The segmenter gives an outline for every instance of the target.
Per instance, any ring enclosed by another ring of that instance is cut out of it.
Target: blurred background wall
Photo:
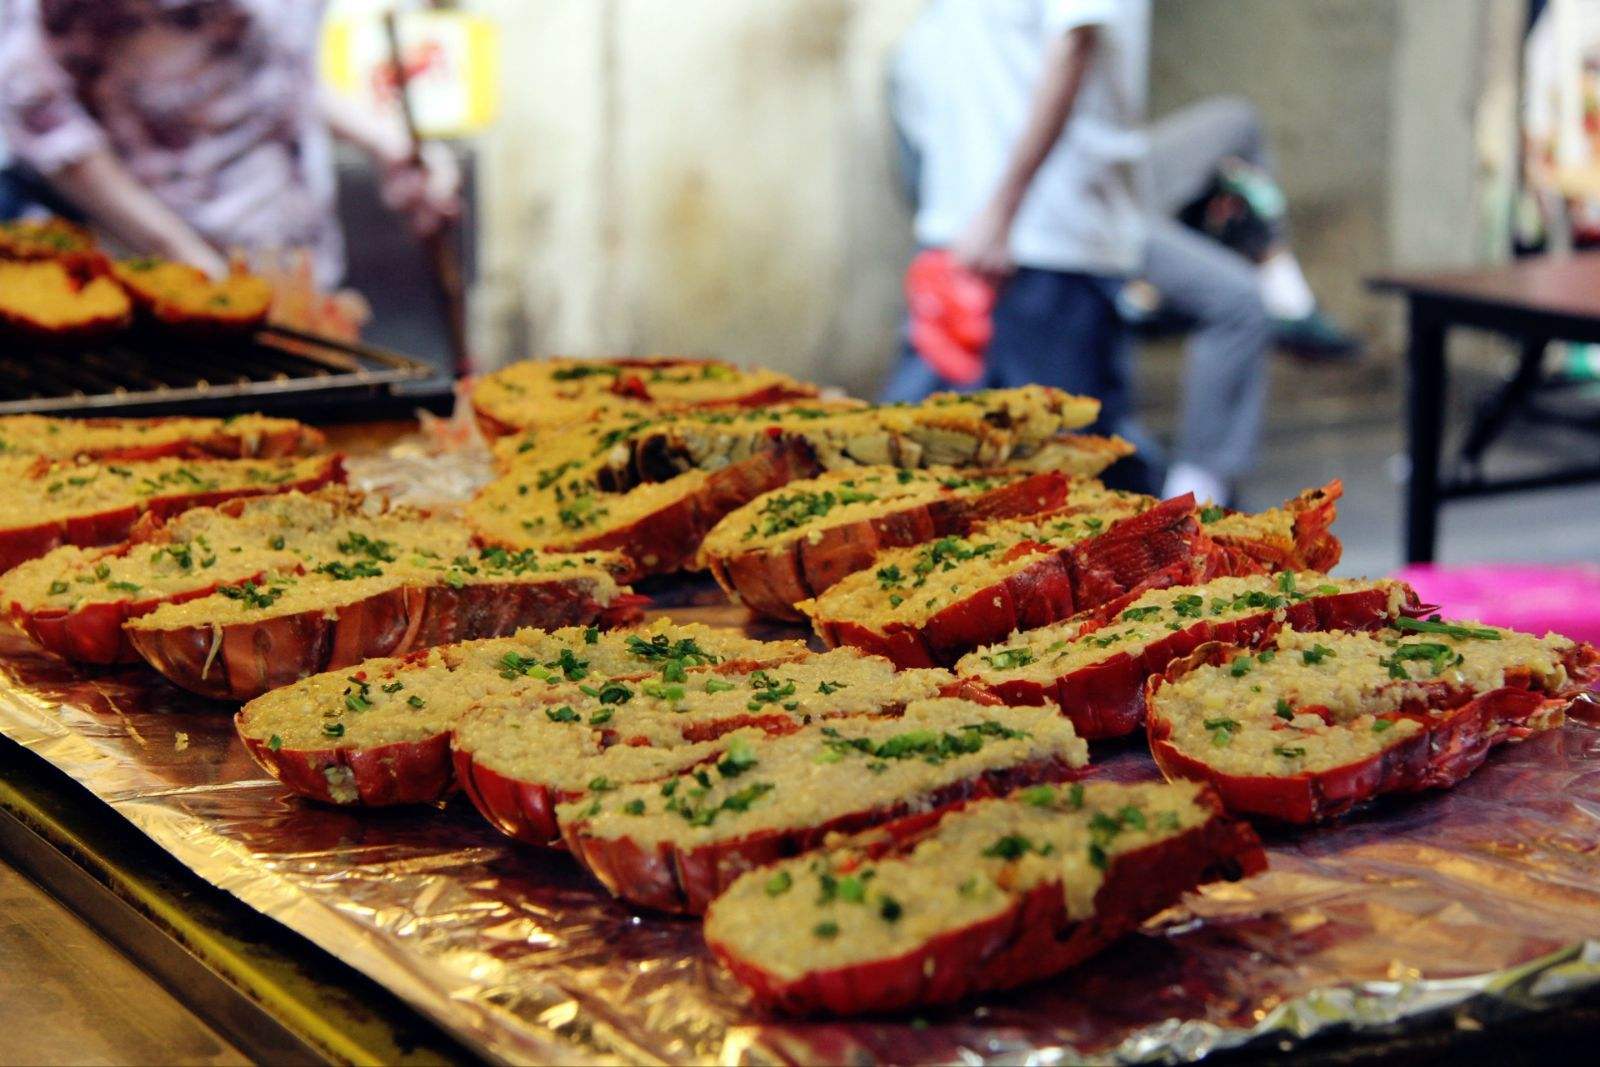
[[[478,312],[485,350],[503,358],[527,352],[682,351],[756,360],[863,391],[875,388],[896,325],[900,271],[909,251],[908,217],[896,191],[882,92],[887,52],[918,6],[916,0],[706,0],[546,0],[534,13],[517,0],[485,4],[505,25],[506,107],[483,152],[483,293]]]
[[[1210,94],[1243,94],[1256,105],[1268,132],[1289,201],[1293,242],[1315,291],[1332,315],[1369,341],[1370,357],[1356,366],[1318,367],[1277,359],[1272,365],[1275,422],[1346,424],[1353,417],[1396,418],[1404,324],[1399,301],[1367,293],[1363,279],[1387,268],[1439,268],[1495,262],[1508,256],[1520,41],[1526,13],[1525,0],[1337,0],[1325,3],[1281,3],[1274,0],[1156,0],[1150,111],[1155,116]],[[1158,428],[1167,422],[1177,394],[1178,345],[1147,346],[1138,367],[1147,416]],[[1459,355],[1487,370],[1508,356],[1496,340],[1466,338]]]
[[[505,107],[480,156],[483,283],[475,317],[482,350],[498,361],[530,353],[668,350],[756,360],[862,392],[872,392],[889,361],[899,310],[899,276],[910,249],[908,212],[897,191],[884,104],[884,63],[921,0],[541,0],[486,0],[478,5],[504,26]],[[1493,203],[1509,163],[1521,0],[1347,0],[1313,5],[1272,0],[1156,0],[1152,115],[1205,95],[1248,91],[1274,138],[1301,258],[1330,311],[1389,349],[1398,334],[1394,307],[1363,292],[1362,277],[1387,265],[1478,262],[1504,246]],[[1381,357],[1350,380],[1370,390],[1390,373]],[[1166,376],[1159,351],[1147,371],[1157,406]],[[1325,375],[1311,375],[1307,391],[1326,393]]]

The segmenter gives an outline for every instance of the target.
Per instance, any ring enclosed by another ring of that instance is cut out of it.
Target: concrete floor
[[[121,954],[69,910],[9,866],[0,861],[0,975],[0,1030],[0,1064],[242,1064],[250,1061],[193,1015],[179,1000]]]
[[[1309,366],[1280,356],[1272,362],[1272,409],[1258,467],[1240,486],[1241,506],[1252,510],[1274,505],[1308,487],[1340,477],[1346,487],[1335,529],[1345,546],[1340,575],[1379,575],[1403,564],[1403,475],[1406,469],[1403,411],[1397,360],[1376,356],[1350,367]],[[1600,484],[1450,503],[1442,512],[1438,559],[1444,563],[1496,561],[1600,562]],[[1600,462],[1600,437],[1537,426],[1525,420],[1514,424],[1488,457],[1489,475],[1521,474],[1577,461]],[[1165,440],[1174,421],[1180,356],[1176,344],[1165,342],[1143,347],[1138,366],[1144,417],[1151,429]],[[1449,421],[1451,432],[1460,433],[1479,396],[1494,383],[1494,360],[1480,360],[1455,376]],[[1590,399],[1600,411],[1600,396]]]
[[[1380,424],[1361,420],[1337,426],[1299,430],[1284,428],[1270,434],[1259,471],[1244,486],[1243,501],[1249,508],[1262,508],[1335,476],[1343,478],[1345,489],[1336,530],[1346,546],[1339,573],[1350,575],[1387,573],[1402,564],[1402,485],[1395,476],[1404,466],[1402,433],[1393,420]],[[1548,562],[1600,561],[1600,484],[1455,502],[1443,510],[1438,557],[1444,563],[1514,560]],[[1514,452],[1546,458],[1531,439]]]

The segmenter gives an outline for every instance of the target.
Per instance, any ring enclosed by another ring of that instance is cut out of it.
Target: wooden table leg
[[[1483,455],[1511,418],[1543,380],[1543,364],[1548,342],[1543,336],[1523,339],[1520,362],[1512,379],[1485,401],[1463,443],[1461,453],[1467,476],[1480,481]]]
[[[1413,298],[1409,311],[1408,429],[1410,462],[1406,520],[1406,560],[1412,563],[1433,561],[1435,553],[1439,504],[1439,472],[1446,393],[1445,324],[1425,303]]]

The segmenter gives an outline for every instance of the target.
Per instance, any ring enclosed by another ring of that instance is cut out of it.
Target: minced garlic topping
[[[1312,598],[1379,589],[1387,595],[1386,613],[1393,618],[1407,600],[1407,586],[1393,580],[1331,579],[1321,574],[1284,572],[1279,574],[1217,579],[1201,585],[1176,586],[1144,594],[1127,606],[1112,623],[1099,627],[1075,619],[1011,635],[1004,643],[988,646],[964,657],[957,666],[957,674],[997,680],[1025,679],[1048,682],[1120,654],[1138,655],[1150,644],[1200,624],[1226,622],[1268,613],[1282,620],[1286,607]]]
[[[731,661],[779,662],[806,654],[800,642],[759,642],[699,625],[677,625],[661,620],[639,630],[602,632],[597,627],[570,627],[550,632],[528,628],[510,637],[471,641],[437,647],[415,657],[370,659],[352,668],[319,674],[269,692],[245,705],[237,719],[240,732],[273,746],[294,749],[346,747],[369,748],[396,742],[425,740],[446,731],[468,707],[492,697],[574,684],[694,674]]]
[[[446,558],[415,555],[382,562],[346,555],[325,559],[306,573],[274,573],[261,581],[220,589],[211,595],[176,603],[166,603],[126,625],[139,629],[158,630],[205,624],[224,625],[256,621],[318,609],[328,612],[395,589],[463,588],[499,584],[577,583],[597,604],[606,605],[620,592],[617,583],[596,557],[487,549]]]
[[[263,544],[236,552],[201,535],[201,540],[133,545],[124,550],[89,549],[67,546],[19,566],[0,579],[0,598],[27,611],[55,608],[74,612],[94,603],[158,600],[214,585],[233,585],[258,576],[294,569],[302,563],[301,555],[287,550],[274,550]]]
[[[1023,475],[1007,473],[973,474],[950,468],[915,470],[907,468],[868,467],[827,472],[820,477],[792,482],[730,513],[710,532],[703,545],[704,553],[726,555],[787,544],[815,532],[881,516],[944,498],[970,496],[1014,481]]]
[[[144,449],[191,442],[208,449],[224,441],[237,442],[243,455],[250,456],[255,444],[271,434],[302,431],[302,425],[294,420],[247,414],[226,419],[173,417],[144,419],[71,419],[32,415],[0,416],[0,455],[27,455],[63,459],[97,456],[134,449]]]
[[[1135,450],[1131,443],[1118,436],[1105,437],[1091,434],[1060,434],[1047,441],[1017,463],[1018,468],[1034,471],[1056,471],[1079,479],[1095,479],[1117,460],[1133,454]]]
[[[998,467],[1034,454],[1064,430],[1087,424],[1098,410],[1098,402],[1042,387],[1032,386],[964,395],[938,395],[918,405],[859,407],[818,402],[753,409],[732,409],[602,420],[554,433],[528,434],[513,447],[496,450],[508,470],[468,507],[469,518],[486,538],[500,544],[562,547],[584,544],[694,496],[709,474],[771,449],[776,437],[801,442],[825,470],[880,465],[909,468],[942,466]],[[638,461],[650,466],[649,480],[642,483]]]
[[[127,507],[142,508],[156,498],[195,496],[213,492],[244,489],[272,490],[276,487],[318,479],[328,471],[328,460],[314,457],[289,459],[225,460],[167,458],[144,461],[118,461],[46,464],[26,474],[16,471],[0,504],[0,526],[18,528],[72,517],[87,516]]]
[[[1052,708],[998,708],[947,698],[912,702],[902,715],[890,718],[857,718],[814,724],[787,735],[726,738],[713,757],[692,772],[662,781],[619,786],[559,807],[558,816],[564,823],[582,820],[585,836],[607,838],[626,837],[648,848],[658,841],[686,850],[764,830],[814,826],[851,813],[907,805],[913,811],[927,807],[937,789],[992,771],[1032,762],[1054,761],[1073,767],[1087,764],[1087,746]]]
[[[547,497],[521,494],[516,484],[505,479],[492,483],[466,507],[469,519],[488,540],[509,545],[525,545],[558,549],[586,543],[610,531],[616,530],[691,498],[704,489],[711,473],[694,469],[666,482],[644,483],[625,493],[607,493],[595,487],[554,492]]]
[[[612,360],[550,359],[520,361],[486,376],[473,388],[473,405],[501,422],[514,427],[557,427],[595,417],[599,414],[615,415],[666,409],[727,404],[776,388],[793,397],[815,392],[814,388],[780,373],[764,369],[744,370],[722,362],[657,357],[649,359]],[[643,385],[648,397],[640,397],[617,385],[634,379]]]
[[[967,537],[950,536],[922,544],[880,553],[870,568],[849,575],[817,597],[796,606],[814,620],[846,620],[876,624],[890,622],[917,623],[1040,562],[1038,553],[1013,554],[1018,545],[1032,543],[1056,551],[1104,533],[1114,522],[1142,511],[1145,498],[1109,498],[1092,510],[1081,510],[1075,503],[1051,516],[987,523]]]
[[[1206,532],[1214,537],[1288,544],[1293,542],[1295,514],[1283,508],[1273,508],[1257,513],[1225,513],[1219,507],[1202,508],[1203,525]]]
[[[1058,884],[1069,919],[1088,919],[1105,872],[1117,857],[1209,822],[1211,814],[1196,802],[1199,787],[1190,783],[1129,785],[1089,782],[1025,789],[1001,799],[979,801],[946,817],[911,850],[871,860],[848,843],[750,871],[711,904],[705,923],[705,937],[784,981],[810,973],[899,957],[926,947],[931,940],[1002,914],[1037,886]]]
[[[1401,708],[1409,702],[1426,702],[1441,682],[1460,692],[1482,693],[1504,686],[1508,671],[1528,672],[1537,690],[1555,693],[1568,683],[1562,656],[1572,648],[1572,641],[1552,634],[1542,638],[1470,622],[1445,624],[1399,620],[1407,629],[1387,629],[1369,633],[1303,633],[1285,629],[1272,644],[1220,666],[1203,666],[1158,689],[1148,711],[1152,719],[1171,724],[1171,743],[1179,750],[1224,773],[1274,775],[1327,770],[1370,756],[1424,729],[1423,721]]]
[[[167,523],[158,541],[131,544],[116,550],[63,548],[13,570],[0,585],[0,598],[29,612],[50,608],[77,611],[92,603],[159,601],[221,585],[217,592],[178,604],[163,604],[141,624],[156,627],[247,621],[316,607],[332,609],[390,589],[578,578],[591,584],[599,602],[608,603],[618,591],[600,556],[568,556],[473,548],[469,530],[457,521],[409,509],[379,510],[340,488],[313,494],[277,494],[219,508],[193,509]]]
[[[621,783],[641,776],[646,765],[654,776],[685,764],[666,751],[718,737],[747,723],[806,724],[820,720],[901,710],[909,702],[934,696],[954,678],[941,670],[895,671],[889,661],[842,648],[799,661],[766,666],[639,681],[594,680],[554,687],[541,685],[508,694],[464,715],[457,727],[456,744],[488,768],[511,777],[567,789],[583,789],[594,779]]]

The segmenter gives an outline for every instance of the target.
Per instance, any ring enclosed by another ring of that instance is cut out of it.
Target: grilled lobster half
[[[1313,573],[1284,571],[1279,574],[1217,579],[1201,585],[1174,586],[1116,600],[1103,607],[1060,623],[1012,635],[1005,643],[978,650],[958,662],[957,674],[986,685],[1010,705],[1055,704],[1090,740],[1127,735],[1143,727],[1145,682],[1206,642],[1223,642],[1248,647],[1262,643],[1285,624],[1302,631],[1355,630],[1380,627],[1404,613],[1418,611],[1414,594],[1402,583],[1390,580],[1337,580]]]
[[[711,950],[762,1006],[794,1014],[864,1015],[952,1003],[982,992],[1008,989],[1049,977],[1086,960],[1207,882],[1255,874],[1266,867],[1264,850],[1249,826],[1226,817],[1214,794],[1199,785],[1076,783],[1026,788],[1003,798],[979,800],[932,822],[914,817],[831,847],[746,873],[711,904],[704,935]]]
[[[1207,643],[1148,682],[1146,700],[1151,753],[1167,778],[1210,782],[1230,812],[1286,823],[1313,823],[1333,818],[1380,794],[1450,787],[1480,767],[1491,749],[1561,725],[1566,707],[1600,676],[1594,648],[1552,635],[1541,638],[1480,624],[1399,617],[1386,629],[1355,633],[1309,633],[1286,629],[1257,648]]]

